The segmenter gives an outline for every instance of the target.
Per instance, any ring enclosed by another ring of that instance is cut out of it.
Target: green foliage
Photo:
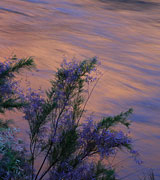
[[[0,131],[0,179],[4,180],[5,179],[12,179],[16,180],[23,179],[29,180],[28,175],[29,173],[30,175],[30,167],[27,161],[27,157],[25,155],[25,149],[23,148],[22,141],[18,139],[15,136],[15,132],[16,134],[17,130],[12,128],[1,128]]]
[[[62,159],[62,161],[69,157],[70,155],[76,151],[76,147],[77,143],[78,135],[76,131],[76,128],[72,128],[74,129],[71,129],[65,132],[64,130],[62,134],[62,139],[60,143],[60,147],[59,149],[61,152],[60,159]]]
[[[23,157],[24,155],[18,153],[18,152],[11,149],[7,149],[6,148],[5,153],[1,159],[0,164],[1,178],[4,179],[8,176],[13,177],[11,178],[16,180],[23,179],[30,179],[27,177],[30,172],[26,172],[30,170],[27,170],[28,166],[25,158]]]
[[[112,117],[106,117],[101,120],[99,124],[99,129],[104,128],[108,129],[109,128],[114,126],[120,123],[121,124],[125,125],[128,129],[130,125],[130,121],[127,120],[129,119],[127,119],[130,114],[132,114],[133,110],[131,109],[129,109],[129,110],[123,113],[123,112],[116,116]]]
[[[105,169],[107,168],[103,165],[102,165],[100,161],[99,161],[96,166],[95,173],[95,179],[100,180],[116,180],[115,175],[115,171],[112,169]]]
[[[6,120],[0,119],[0,130],[3,129],[9,128],[10,125],[14,123],[13,122],[12,120]]]
[[[53,164],[58,163],[56,162],[61,163],[64,161],[69,157],[70,157],[72,153],[73,153],[77,150],[76,147],[77,143],[78,135],[76,131],[76,128],[74,128],[67,131],[64,131],[62,132],[61,141],[60,141],[54,145],[53,146],[53,151],[52,149],[49,155],[49,160],[51,165],[53,166]]]
[[[27,68],[29,69],[34,66],[34,63],[32,58],[30,58],[22,59],[18,60],[15,55],[14,57],[8,60],[4,63],[0,63],[0,113],[4,113],[6,109],[9,110],[13,109],[14,108],[20,108],[24,105],[18,100],[20,100],[18,96],[17,95],[16,91],[18,84],[15,80],[14,82],[15,73],[17,73],[21,70],[25,68]]]
[[[13,73],[18,73],[23,69],[27,69],[25,68],[29,69],[33,68],[35,65],[33,59],[34,58],[28,57],[30,58],[18,59],[17,58],[15,55],[10,59],[9,60],[9,65],[7,69],[5,71],[1,73],[0,77],[3,78],[10,77],[10,74]]]

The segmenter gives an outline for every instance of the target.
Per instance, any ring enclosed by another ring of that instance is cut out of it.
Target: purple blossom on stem
[[[105,157],[107,158],[108,157],[116,153],[116,149],[118,148],[125,147],[129,147],[131,144],[132,143],[131,138],[126,135],[121,131],[115,131],[108,129],[107,130],[105,129],[99,130],[97,126],[97,124],[95,124],[91,118],[86,122],[84,124],[83,122],[82,126],[80,130],[79,137],[80,135],[79,141],[80,145],[84,147],[84,152],[87,151],[88,151],[88,155],[89,155],[95,152],[95,153],[99,153],[102,159]]]
[[[42,107],[45,102],[44,98],[42,98],[42,91],[38,90],[40,91],[34,91],[30,89],[32,88],[29,88],[26,95],[22,94],[21,95],[22,101],[27,104],[23,107],[24,117],[25,119],[31,121],[35,121],[35,120],[37,117],[38,114],[39,116],[42,112]]]
[[[95,175],[94,169],[95,167],[95,163],[91,162],[90,163],[88,162],[84,162],[81,164],[75,169],[67,162],[64,162],[60,164],[59,169],[61,169],[61,171],[56,170],[58,169],[54,169],[51,171],[51,175],[49,180],[53,179],[56,180],[64,180],[62,179],[69,180],[67,179],[72,180],[96,180]]]

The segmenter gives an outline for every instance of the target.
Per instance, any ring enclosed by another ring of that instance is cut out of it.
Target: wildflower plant
[[[132,148],[131,145],[132,142],[130,137],[129,137],[121,131],[114,131],[113,126],[120,124],[122,124],[128,128],[130,123],[127,119],[132,112],[132,108],[126,112],[114,117],[105,117],[97,122],[90,118],[86,121],[85,120],[81,121],[82,116],[84,112],[87,101],[84,95],[86,91],[85,86],[87,84],[97,80],[92,77],[91,73],[96,70],[97,62],[96,57],[91,59],[80,62],[73,61],[71,62],[64,61],[56,72],[54,80],[51,80],[51,87],[46,93],[46,98],[41,96],[40,94],[34,91],[29,93],[23,100],[29,102],[23,107],[24,117],[28,121],[30,129],[30,146],[32,170],[31,179],[38,180],[42,180],[49,176],[50,179],[61,180],[59,179],[73,180],[77,179],[81,180],[86,179],[105,179],[109,180],[116,179],[115,176],[114,169],[108,169],[98,160],[107,159],[112,155],[115,154],[117,150],[125,148],[130,152]],[[43,157],[39,167],[35,173],[35,161],[39,161],[39,156]],[[95,155],[100,157],[92,163],[89,159]],[[89,92],[88,97],[91,95],[92,91]]]
[[[94,121],[94,118],[90,117],[85,120],[83,115],[85,111],[86,105],[99,79],[99,77],[95,79],[91,74],[96,71],[97,65],[97,58],[90,59],[79,62],[75,61],[67,62],[65,59],[55,75],[54,79],[50,81],[51,87],[44,93],[40,91],[36,91],[29,88],[27,93],[20,92],[18,93],[17,87],[12,80],[14,76],[14,72],[18,72],[20,67],[30,67],[33,63],[33,59],[28,59],[19,61],[15,60],[13,64],[9,62],[9,64],[1,63],[0,67],[2,79],[0,82],[0,109],[3,113],[5,109],[16,108],[21,108],[24,114],[24,119],[29,123],[29,154],[24,149],[22,150],[24,163],[13,166],[18,167],[28,176],[21,177],[21,179],[39,180],[46,180],[44,179],[55,180],[116,180],[115,168],[105,166],[102,162],[105,158],[106,162],[110,156],[115,155],[118,150],[125,149],[133,155],[137,153],[132,148],[132,141],[130,137],[122,131],[116,131],[114,127],[120,123],[128,128],[131,122],[127,120],[129,115],[132,113],[132,109],[113,117],[104,117],[98,121]],[[86,91],[86,85],[93,82],[95,83],[90,91]],[[10,170],[13,174],[12,178],[20,180],[20,176],[14,176],[15,170]],[[20,151],[14,149],[14,144],[12,144],[12,150],[16,153]],[[7,144],[2,143],[1,147],[7,147]],[[15,159],[19,161],[19,156],[14,155]],[[6,92],[4,90],[4,86],[8,87]],[[38,161],[39,167],[35,166]],[[28,169],[24,166],[29,164]]]

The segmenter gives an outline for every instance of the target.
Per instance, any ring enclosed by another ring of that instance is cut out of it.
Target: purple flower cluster
[[[59,169],[61,169],[61,171],[57,171],[59,170],[57,169],[56,168],[52,170],[51,175],[49,180],[53,180],[51,179],[58,180],[69,180],[67,179],[72,180],[96,180],[95,176],[94,167],[95,169],[95,164],[93,162],[87,163],[89,162],[85,162],[81,164],[76,168],[74,169],[68,162],[64,162],[60,164]]]
[[[80,131],[80,136],[79,141],[81,145],[82,146],[84,147],[84,151],[87,152],[88,150],[88,155],[92,154],[93,152],[98,153],[100,154],[101,158],[108,157],[112,154],[115,154],[117,148],[126,147],[130,145],[131,143],[131,139],[121,131],[119,131],[119,132],[107,129],[107,130],[103,128],[102,130],[99,130],[97,124],[96,125],[90,117],[86,122],[82,124],[82,127]]]
[[[5,63],[0,62],[0,75],[4,74],[5,72],[9,70],[11,65],[13,62],[8,60],[8,61],[3,62]]]
[[[1,154],[5,153],[6,149],[6,147],[18,152],[22,152],[24,149],[22,148],[25,148],[21,146],[23,145],[19,143],[22,142],[21,139],[17,139],[15,136],[18,131],[18,129],[14,128],[9,128],[7,129],[0,130],[0,154],[3,155]]]
[[[8,61],[3,62],[5,63],[0,63],[0,112],[3,113],[4,111],[4,109],[3,109],[6,105],[7,104],[12,102],[13,103],[17,102],[18,98],[17,93],[18,86],[18,82],[13,79],[14,75],[10,70],[11,67],[13,62],[8,60]],[[12,108],[12,104],[10,107],[8,105],[7,108],[10,109]]]
[[[34,90],[34,92],[30,87],[27,91],[26,95],[23,93],[19,94],[23,103],[27,105],[24,105],[23,110],[24,114],[24,118],[29,121],[32,121],[33,124],[34,122],[37,118],[37,116],[41,115],[42,111],[42,107],[45,102],[44,98],[42,97],[42,93],[44,93],[40,90],[36,90],[38,91]]]
[[[92,68],[89,68],[89,66],[87,66],[87,62],[85,67],[84,64],[79,65],[81,64],[80,63],[74,60],[71,62],[67,62],[67,61],[65,58],[62,64],[61,63],[61,68],[62,68],[64,72],[63,72],[65,76],[66,82],[69,83],[75,82],[79,77],[85,75],[85,79],[84,80],[89,83],[90,82],[92,82],[96,80],[96,78],[91,75],[91,72],[96,72],[97,70],[97,68],[96,67]],[[95,59],[96,61],[96,58]]]
[[[13,82],[11,77],[13,77],[13,73],[9,73],[8,76],[4,76],[5,72],[7,72],[9,70],[12,63],[10,61],[6,61],[8,62],[0,63],[0,95],[4,98],[10,98],[10,97],[13,93],[13,91],[15,88],[17,84],[17,82]]]
[[[67,62],[65,59],[61,65],[62,70],[63,68],[63,72],[65,76],[66,83],[71,83],[75,81],[78,77],[80,74],[81,76],[82,70],[83,69],[81,69],[76,61],[71,62]]]

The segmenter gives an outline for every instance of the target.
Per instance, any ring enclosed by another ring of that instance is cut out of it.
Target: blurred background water
[[[144,164],[141,168],[154,168],[157,175],[160,168],[160,71],[160,1],[142,0],[83,0],[79,1],[71,0],[4,0],[0,2],[0,58],[8,57],[12,52],[19,57],[34,56],[38,68],[38,72],[33,72],[26,75],[31,81],[34,87],[44,86],[48,87],[48,79],[51,79],[56,69],[64,58],[70,59],[75,58],[80,60],[95,56],[101,61],[101,65],[100,69],[104,74],[98,84],[88,105],[89,111],[94,111],[98,116],[111,115],[119,113],[126,110],[131,107],[135,110],[131,118],[133,122],[131,130],[133,136],[136,140],[135,145],[141,154],[142,160],[144,160]],[[135,167],[135,164],[123,162],[119,166],[130,168],[126,174],[132,174],[124,179],[134,179],[139,171],[140,167]],[[24,123],[21,118],[17,118],[16,123],[24,130]]]

